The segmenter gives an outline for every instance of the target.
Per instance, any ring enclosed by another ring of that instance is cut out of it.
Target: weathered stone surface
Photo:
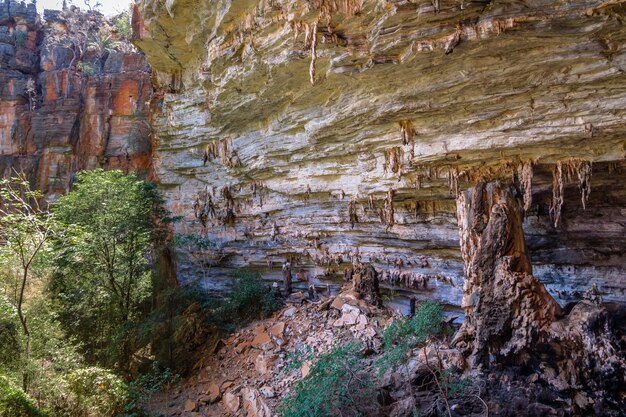
[[[180,250],[180,276],[183,281],[204,273],[206,287],[219,290],[228,285],[227,271],[245,266],[263,268],[265,277],[278,281],[284,260],[317,276],[338,277],[351,262],[370,262],[380,272],[381,287],[403,287],[424,299],[429,298],[460,306],[462,297],[463,269],[456,224],[455,194],[475,183],[475,177],[510,178],[525,164],[533,174],[525,229],[535,275],[562,306],[577,299],[594,282],[607,300],[624,302],[626,251],[624,167],[626,35],[623,4],[599,0],[519,2],[418,2],[372,1],[348,2],[171,0],[165,7],[157,0],[143,0],[134,7],[135,40],[155,69],[162,99],[153,118],[158,150],[156,170],[171,209],[185,218],[177,232],[199,234],[215,244],[210,252],[191,247]],[[584,211],[576,177],[564,184],[561,223],[555,228],[550,213],[554,166],[573,157],[593,163],[592,191]]]
[[[534,348],[540,337],[556,319],[560,312],[559,306],[533,274],[522,226],[523,210],[520,200],[514,196],[513,184],[489,183],[479,182],[475,187],[459,195],[457,203],[461,249],[465,264],[465,280],[462,306],[465,310],[465,320],[454,341],[468,352],[474,365],[487,365],[495,361],[501,362],[525,349]]]
[[[246,415],[250,417],[271,417],[274,415],[269,408],[265,403],[258,391],[255,389],[247,388],[242,389],[243,406],[246,411]]]
[[[0,0],[0,175],[7,176],[14,170],[22,170],[31,176],[34,184],[51,198],[67,191],[73,180],[73,175],[77,170],[101,167],[135,171],[150,177],[152,162],[151,130],[149,124],[150,105],[152,90],[149,67],[143,54],[129,49],[113,52],[103,57],[103,72],[96,67],[94,75],[87,75],[79,67],[75,46],[80,39],[69,40],[76,35],[77,27],[88,32],[84,39],[107,25],[102,15],[68,10],[56,13],[48,13],[46,22],[42,24],[33,5],[15,1]],[[81,63],[91,65],[94,61],[93,52],[85,50]]]

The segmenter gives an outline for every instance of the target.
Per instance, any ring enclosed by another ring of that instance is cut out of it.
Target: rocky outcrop
[[[38,15],[34,5],[12,0],[1,0],[0,5],[0,173],[6,177],[16,170],[23,170],[32,178],[33,184],[51,198],[68,191],[75,171],[97,167],[112,168],[138,172],[149,177],[151,169],[151,129],[149,125],[149,106],[152,95],[151,73],[144,56],[129,45],[96,51],[90,44],[111,30],[103,16],[97,13],[83,13],[76,9],[61,11],[46,11],[43,22]],[[108,40],[110,47],[115,39]]]
[[[508,358],[527,349],[536,347],[542,332],[546,331],[560,313],[559,306],[533,274],[522,227],[523,209],[520,199],[516,198],[514,186],[509,184],[479,182],[476,187],[459,195],[457,203],[461,248],[465,264],[465,280],[462,306],[466,312],[464,322],[456,337],[457,344],[461,344],[469,352],[473,365],[487,365],[492,362],[502,363],[502,358]]]
[[[280,280],[280,267],[286,260],[314,275],[339,278],[352,262],[371,262],[378,271],[382,287],[395,287],[457,306],[463,298],[463,260],[459,248],[455,202],[458,192],[475,185],[477,178],[508,179],[523,175],[527,197],[524,230],[535,275],[562,306],[578,299],[595,282],[606,300],[624,302],[626,253],[624,171],[626,35],[623,3],[594,0],[566,3],[551,1],[460,2],[244,0],[222,2],[190,0],[157,1],[141,0],[134,9],[135,43],[147,54],[160,90],[158,111],[152,116],[157,145],[156,171],[171,210],[185,219],[177,227],[178,234],[200,236],[201,245],[184,244],[178,248],[181,281],[201,278],[208,289],[227,287],[229,270],[249,266],[262,270],[267,278]]]
[[[614,317],[602,303],[602,298],[595,284],[584,294],[584,300],[576,304],[569,312],[563,311],[542,284],[533,275],[523,230],[524,202],[518,184],[497,182],[487,183],[480,181],[474,188],[459,194],[457,203],[461,251],[466,265],[463,304],[466,318],[452,341],[468,357],[470,366],[475,369],[488,369],[494,365],[501,370],[503,366],[524,366],[541,372],[532,383],[541,378],[543,383],[563,395],[573,395],[575,403],[570,411],[611,415],[622,407],[620,390],[614,387],[624,385],[625,356],[621,330],[613,323]],[[559,213],[553,213],[553,218],[558,219]],[[557,175],[554,186],[559,187]],[[584,202],[585,188],[581,187]]]

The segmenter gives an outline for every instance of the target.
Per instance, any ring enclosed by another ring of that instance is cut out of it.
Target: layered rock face
[[[62,12],[46,11],[45,22],[38,16],[34,5],[12,0],[1,0],[0,5],[0,170],[3,176],[10,176],[14,170],[22,170],[29,174],[35,186],[51,198],[68,191],[75,171],[100,167],[140,172],[148,176],[151,168],[151,137],[148,117],[152,90],[150,69],[142,53],[130,51],[106,51],[97,57],[87,47],[105,23],[100,14],[85,14],[75,9]]]
[[[409,288],[420,296],[460,306],[463,292],[463,268],[456,217],[456,195],[481,180],[507,179],[527,196],[523,226],[535,275],[561,305],[578,299],[595,282],[606,300],[623,302],[626,285],[626,192],[625,179],[626,28],[622,25],[625,3],[587,0],[572,2],[398,1],[206,0],[141,1],[135,6],[133,22],[136,41],[155,70],[162,98],[152,118],[158,145],[155,169],[171,209],[185,219],[178,226],[181,280],[203,277],[208,287],[220,288],[229,282],[224,272],[245,266],[257,268],[269,277],[280,277],[280,264],[290,258],[295,272],[341,276],[352,261],[371,262],[379,271],[382,284]]]

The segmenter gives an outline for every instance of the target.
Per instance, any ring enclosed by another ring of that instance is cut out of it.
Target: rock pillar
[[[533,275],[523,231],[523,206],[514,185],[497,182],[488,183],[480,182],[473,188],[459,194],[457,200],[457,211],[462,255],[464,262],[465,273],[464,294],[462,304],[466,314],[464,323],[455,338],[455,342],[469,357],[471,365],[486,366],[493,362],[512,358],[526,348],[531,347],[555,319],[561,309],[545,288]]]

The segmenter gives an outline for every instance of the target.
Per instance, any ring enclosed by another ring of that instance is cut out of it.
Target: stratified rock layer
[[[150,70],[143,54],[136,52],[107,51],[102,58],[101,68],[94,69],[95,74],[88,74],[77,65],[80,46],[85,58],[88,54],[85,47],[105,20],[97,13],[82,13],[75,9],[62,12],[47,11],[43,23],[33,6],[11,0],[1,0],[0,5],[0,173],[5,177],[20,169],[30,175],[35,186],[51,198],[68,191],[75,171],[100,167],[136,171],[148,176],[151,168],[151,134],[148,117],[152,90]],[[72,31],[74,23],[79,21],[86,33],[79,39],[74,39]]]
[[[202,276],[209,287],[220,288],[229,282],[224,272],[249,265],[278,280],[281,265],[287,258],[310,274],[340,275],[350,261],[370,262],[379,270],[382,285],[407,286],[424,297],[459,305],[462,297],[462,266],[455,215],[455,195],[481,178],[494,179],[524,175],[530,198],[524,227],[536,275],[561,304],[577,299],[593,283],[597,283],[606,300],[623,302],[626,288],[626,225],[624,171],[626,122],[626,34],[624,2],[588,0],[569,2],[402,1],[204,0],[140,1],[133,12],[136,41],[157,73],[162,101],[152,118],[158,144],[157,174],[172,210],[185,218],[176,231],[204,237],[203,243],[182,238],[180,275],[183,281]],[[555,167],[570,164],[593,169],[590,182],[566,175],[553,180]]]

